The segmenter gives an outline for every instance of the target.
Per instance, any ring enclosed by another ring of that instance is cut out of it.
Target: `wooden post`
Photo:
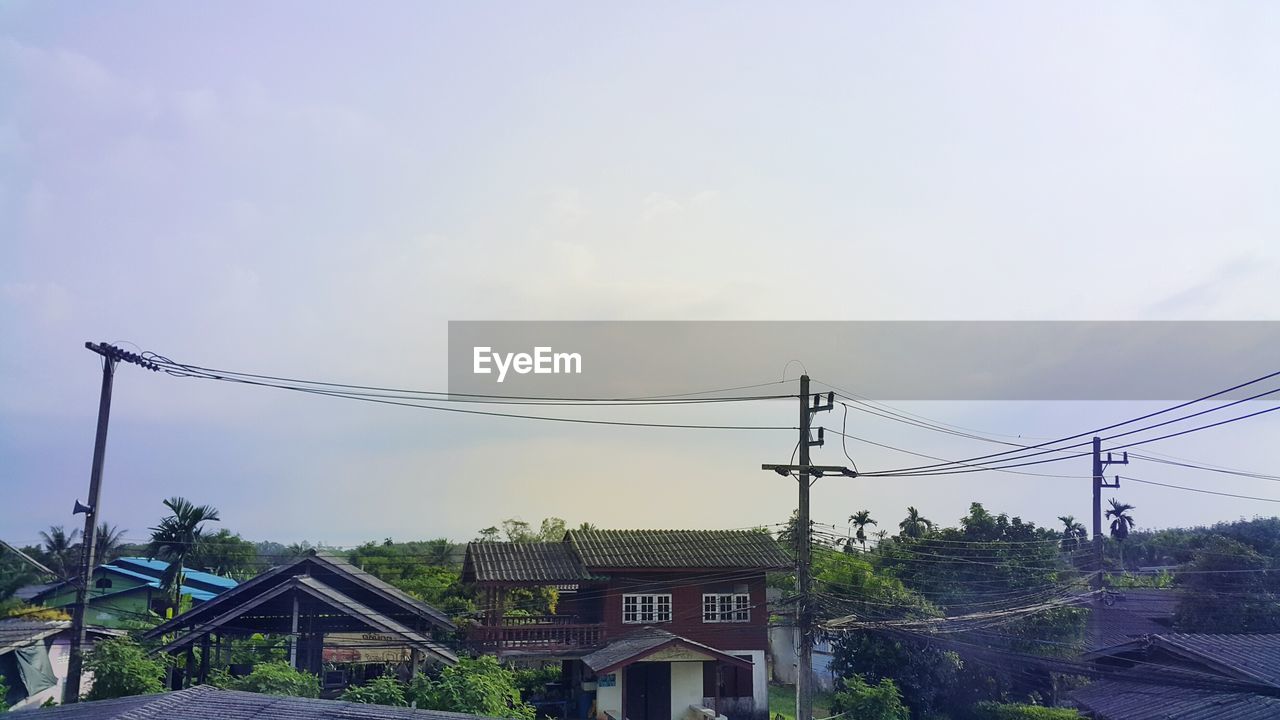
[[[209,634],[205,633],[201,639],[201,655],[198,680],[199,684],[203,684],[207,683],[210,666],[211,638]]]

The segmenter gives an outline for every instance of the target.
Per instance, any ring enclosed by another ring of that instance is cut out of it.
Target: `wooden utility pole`
[[[810,423],[811,419],[809,386],[811,380],[807,374],[800,377],[799,452],[799,463],[802,467],[797,477],[798,483],[797,562],[796,579],[798,596],[796,610],[797,627],[799,635],[798,666],[796,681],[796,720],[809,720],[813,719],[812,706],[812,681],[813,617],[811,595],[811,544],[810,495]]]
[[[82,537],[82,553],[79,579],[76,585],[76,600],[73,608],[71,645],[62,703],[69,704],[78,702],[83,664],[83,648],[85,637],[85,619],[96,554],[96,532],[99,513],[100,492],[110,411],[114,374],[117,357],[108,350],[109,346],[86,343],[86,347],[102,356],[102,380],[94,449],[87,506],[81,506],[77,502],[77,511],[83,507],[85,514],[85,522]]]

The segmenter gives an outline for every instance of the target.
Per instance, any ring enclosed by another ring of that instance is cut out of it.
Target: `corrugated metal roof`
[[[1190,656],[1238,678],[1258,681],[1280,688],[1280,634],[1174,634],[1155,635],[1152,639],[1153,645],[1166,648],[1185,656]]]
[[[237,580],[202,571],[184,568],[183,573],[187,580],[199,582],[227,589],[237,586]],[[150,559],[142,557],[121,557],[111,561],[112,565],[128,569],[132,566],[148,569],[155,572],[162,573],[168,568],[169,563],[161,560]]]
[[[0,656],[14,649],[70,629],[72,622],[61,620],[43,620],[18,618],[0,619]],[[85,631],[94,635],[125,635],[124,631],[117,631],[89,625]]]
[[[778,570],[790,568],[793,562],[774,539],[768,533],[752,531],[671,530],[570,530],[564,540],[574,548],[584,566],[589,570],[719,568]]]
[[[550,584],[579,582],[594,579],[568,544],[561,542],[473,542],[468,545],[464,562],[464,577],[473,582],[521,582]]]
[[[169,693],[123,698],[54,707],[40,710],[39,717],[57,720],[400,720],[474,720],[477,716],[454,713],[327,700],[296,698],[217,689],[211,686],[205,685]]]
[[[1218,691],[1125,681],[1105,680],[1095,682],[1070,694],[1071,698],[1083,708],[1095,714],[1098,720],[1274,720],[1280,717],[1280,698],[1247,693]]]
[[[621,664],[641,660],[651,653],[665,646],[680,645],[732,664],[749,667],[750,662],[703,644],[674,634],[659,628],[648,627],[638,630],[581,658],[584,664],[597,673],[610,672]]]

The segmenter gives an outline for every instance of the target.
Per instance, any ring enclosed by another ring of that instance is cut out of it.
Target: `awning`
[[[671,662],[680,661],[715,661],[747,669],[752,668],[753,662],[657,628],[645,628],[623,638],[610,643],[604,647],[583,657],[584,664],[597,674],[607,674],[637,662],[646,661]]]

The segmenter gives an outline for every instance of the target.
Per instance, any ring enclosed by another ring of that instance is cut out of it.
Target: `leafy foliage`
[[[1270,633],[1280,631],[1280,589],[1270,573],[1257,572],[1274,567],[1274,563],[1243,543],[1223,537],[1209,537],[1188,567],[1191,572],[1176,576],[1176,585],[1182,589],[1175,622],[1181,630],[1189,632],[1233,633]]]
[[[967,720],[1079,720],[1080,716],[1075,710],[1063,708],[1053,708],[1036,705],[984,701],[973,706],[963,717]]]
[[[910,713],[902,701],[901,694],[893,681],[885,678],[875,685],[868,684],[860,675],[854,675],[841,681],[839,689],[832,695],[832,711],[836,713],[847,714],[860,720],[910,720]]]
[[[172,514],[163,518],[157,526],[151,529],[151,539],[147,551],[148,558],[159,558],[169,563],[161,578],[161,585],[170,598],[171,606],[176,608],[180,601],[182,571],[189,558],[195,555],[204,537],[203,530],[204,523],[220,521],[217,509],[207,505],[196,506],[184,498],[175,497],[163,501]]]
[[[85,669],[93,673],[94,680],[90,690],[85,697],[88,701],[162,692],[164,668],[162,663],[147,656],[145,650],[135,642],[127,638],[112,638],[98,641],[86,658]]]
[[[210,684],[227,689],[274,695],[310,698],[318,698],[320,693],[319,679],[316,675],[295,669],[287,661],[280,660],[256,664],[248,675],[238,678],[232,677],[224,671],[210,672]]]
[[[490,717],[511,718],[518,720],[533,720],[536,712],[532,706],[522,701],[514,672],[500,665],[493,657],[461,659],[458,664],[443,669],[438,678],[420,676],[409,686],[408,697],[418,708],[466,713]]]
[[[256,544],[243,539],[240,535],[224,528],[210,535],[203,535],[192,552],[186,560],[190,566],[223,576],[243,580],[252,578],[262,567],[277,564],[273,562],[263,562],[259,560]]]
[[[390,675],[384,675],[376,678],[362,686],[353,686],[348,688],[341,694],[340,699],[353,702],[401,707],[408,707],[406,685]]]

